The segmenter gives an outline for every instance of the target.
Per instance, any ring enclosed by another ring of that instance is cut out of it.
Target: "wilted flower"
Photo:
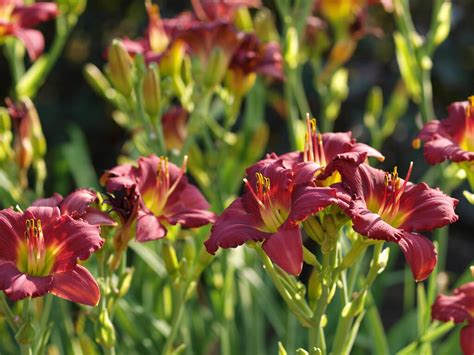
[[[4,291],[9,298],[15,301],[28,297],[36,297],[51,293],[59,297],[75,302],[93,306],[98,303],[100,296],[98,284],[86,268],[77,264],[78,260],[86,260],[90,255],[101,247],[104,241],[100,237],[98,227],[81,220],[75,220],[67,215],[62,215],[58,207],[33,207],[28,208],[25,212],[16,212],[11,208],[0,211],[0,290]]]
[[[470,96],[469,101],[459,102],[455,102],[448,107],[448,117],[442,121],[435,120],[428,122],[423,128],[419,134],[418,138],[425,142],[424,149],[424,154],[426,161],[430,164],[437,164],[447,160],[455,162],[474,161],[474,97]]]
[[[242,7],[248,7],[257,8],[261,6],[261,0],[191,0],[191,1],[195,15],[202,21],[215,20],[224,20],[231,21],[236,10]]]
[[[336,190],[323,187],[315,187],[309,179],[306,183],[296,184],[296,177],[293,170],[284,167],[282,161],[266,159],[245,170],[248,177],[244,179],[246,190],[242,197],[237,198],[223,213],[217,220],[212,229],[211,236],[205,243],[207,251],[214,254],[219,247],[226,248],[236,247],[248,241],[263,241],[263,249],[273,262],[290,274],[297,275],[301,272],[303,261],[303,249],[300,229],[298,223],[329,205],[336,202]]]
[[[32,28],[43,22],[55,18],[58,14],[58,9],[56,4],[52,2],[40,2],[29,5],[25,5],[22,0],[0,0],[0,43],[6,36],[12,36],[16,37],[22,41],[26,48],[29,56],[31,60],[35,60],[43,51],[44,47],[44,38],[41,32]]]
[[[186,159],[181,168],[168,162],[167,158],[152,155],[148,157],[143,157],[138,160],[138,167],[127,164],[116,167],[103,175],[101,180],[106,186],[107,191],[113,195],[119,192],[121,196],[106,201],[116,210],[121,210],[121,205],[125,200],[128,206],[122,209],[124,221],[131,223],[130,217],[136,218],[136,241],[143,242],[158,239],[165,237],[167,232],[166,226],[179,224],[187,228],[199,227],[214,221],[214,214],[208,210],[210,206],[198,189],[189,183],[185,175]],[[136,196],[136,200],[132,196]]]
[[[99,210],[91,205],[98,202],[98,196],[94,191],[82,188],[84,189],[79,189],[71,193],[64,199],[59,193],[54,193],[52,197],[46,198],[38,199],[32,203],[32,206],[58,207],[62,215],[67,215],[75,219],[81,219],[93,225],[103,225],[112,226],[116,224],[112,218],[106,213]]]
[[[357,232],[372,239],[389,241],[397,243],[402,250],[414,276],[417,281],[423,280],[429,276],[437,262],[437,255],[433,243],[425,236],[417,233],[421,231],[430,231],[456,221],[458,217],[453,210],[459,201],[444,194],[438,189],[432,189],[426,183],[414,184],[408,181],[412,170],[411,163],[405,180],[398,177],[397,167],[391,174],[371,167],[363,163],[366,157],[366,153],[349,153],[339,155],[332,160],[320,178],[324,178],[337,170],[342,178],[342,189],[348,193],[347,205],[342,207],[353,221],[353,229]]]
[[[458,288],[454,289],[453,295],[449,296],[443,295],[439,295],[432,306],[431,313],[433,319],[445,322],[452,321],[456,323],[462,323],[467,322],[466,326],[461,329],[460,340],[462,350],[465,355],[470,355],[474,354],[474,282],[469,282]]]

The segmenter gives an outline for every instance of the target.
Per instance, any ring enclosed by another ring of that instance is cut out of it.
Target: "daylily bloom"
[[[316,120],[307,118],[306,121],[307,129],[305,139],[304,152],[297,151],[284,154],[280,156],[273,154],[268,157],[283,160],[285,165],[294,169],[302,176],[306,179],[312,176],[316,176],[322,173],[327,165],[339,154],[354,152],[364,152],[370,157],[374,157],[381,161],[385,159],[383,155],[375,149],[363,143],[359,143],[353,138],[351,132],[324,133],[322,134],[317,132],[316,124]],[[320,186],[329,186],[340,181],[339,173],[335,172],[323,180],[320,179],[315,182]]]
[[[445,322],[452,321],[456,323],[468,323],[461,329],[460,340],[462,350],[465,355],[470,355],[474,354],[474,282],[469,282],[454,290],[452,296],[439,295],[432,306],[432,310],[431,311],[433,319]]]
[[[52,2],[40,2],[29,5],[24,5],[22,0],[0,0],[0,43],[4,37],[13,36],[22,41],[26,48],[29,56],[31,60],[35,60],[43,51],[44,47],[44,37],[40,31],[33,29],[38,24],[55,18],[58,14],[58,9],[56,4]]]
[[[98,202],[98,196],[94,191],[82,188],[84,189],[79,189],[73,192],[64,198],[58,193],[54,193],[52,197],[46,198],[38,199],[31,204],[33,206],[58,207],[62,215],[68,215],[75,219],[81,219],[93,225],[106,225],[111,226],[116,225],[115,221],[106,213],[98,210],[90,205]]]
[[[423,128],[419,134],[418,138],[425,142],[424,147],[424,157],[429,164],[437,164],[447,160],[455,162],[474,161],[474,96],[470,96],[469,101],[459,102],[455,102],[448,107],[448,117],[442,121],[435,120],[428,122]]]
[[[294,171],[284,167],[281,160],[272,160],[266,159],[247,169],[247,177],[244,181],[246,186],[246,190],[242,197],[237,198],[223,213],[217,220],[212,229],[211,236],[205,243],[206,248],[209,253],[214,254],[219,247],[224,248],[238,247],[248,241],[263,241],[262,248],[270,259],[289,274],[297,275],[302,271],[303,257],[303,249],[301,231],[298,223],[315,213],[336,202],[336,190],[323,187],[315,187],[310,180],[305,184],[296,184]]]
[[[432,189],[426,183],[414,184],[408,181],[412,170],[411,163],[405,180],[399,178],[396,167],[392,174],[371,167],[363,163],[366,157],[366,153],[347,153],[336,156],[320,177],[322,179],[336,171],[342,176],[342,190],[347,192],[348,198],[342,206],[347,215],[352,219],[354,231],[372,239],[389,241],[397,243],[402,250],[414,276],[417,281],[423,280],[429,276],[437,262],[437,255],[433,243],[426,237],[417,233],[423,231],[430,231],[456,221],[458,217],[453,210],[459,201],[444,194],[438,189]]]
[[[189,183],[185,174],[186,158],[181,168],[168,162],[167,158],[152,155],[148,157],[143,157],[138,160],[138,167],[126,164],[114,168],[110,171],[105,173],[101,179],[109,193],[114,194],[118,191],[128,191],[137,196],[138,203],[135,207],[131,202],[129,206],[136,209],[136,241],[143,242],[158,239],[165,237],[167,232],[166,226],[179,224],[186,228],[195,228],[205,225],[214,221],[215,217],[213,213],[208,210],[210,206],[204,197],[197,188]]]
[[[261,0],[191,0],[194,12],[199,19],[203,21],[214,20],[224,20],[231,21],[236,10],[242,7],[248,7],[257,8],[261,6]]]
[[[98,227],[81,220],[75,220],[67,215],[62,215],[58,207],[38,207],[34,206],[29,208],[24,212],[16,212],[11,208],[0,211],[0,290],[4,291],[9,298],[15,301],[28,297],[37,297],[50,293],[67,300],[92,306],[97,305],[100,295],[98,284],[86,268],[78,264],[78,260],[85,260],[103,245],[104,240],[100,238]]]

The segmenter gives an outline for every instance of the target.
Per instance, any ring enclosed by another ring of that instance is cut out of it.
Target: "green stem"
[[[18,327],[15,322],[15,318],[13,313],[10,308],[6,300],[5,296],[3,292],[0,292],[0,311],[4,316],[9,325],[14,332],[18,331]]]
[[[294,105],[293,99],[293,95],[292,91],[294,75],[293,70],[286,66],[287,68],[286,72],[287,76],[287,80],[284,86],[284,92],[285,100],[287,107],[287,114],[286,121],[289,141],[291,150],[297,150],[296,127],[295,127],[297,120],[297,111]]]
[[[367,299],[367,305],[366,309],[367,315],[367,321],[369,325],[370,333],[372,337],[374,347],[373,352],[374,354],[383,355],[389,355],[390,353],[389,347],[386,334],[384,328],[379,312],[373,298],[372,293],[368,290]]]
[[[30,303],[31,299],[28,297],[23,300],[23,305],[22,320],[24,324],[29,323],[30,321]],[[32,353],[31,342],[26,343],[20,344],[21,354],[24,355],[31,355]]]

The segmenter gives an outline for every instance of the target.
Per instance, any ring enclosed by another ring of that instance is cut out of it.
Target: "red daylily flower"
[[[462,350],[465,355],[470,355],[474,354],[474,282],[469,282],[460,287],[453,290],[453,295],[449,296],[443,295],[438,296],[432,306],[431,312],[433,320],[437,320],[445,322],[452,321],[456,323],[462,323],[467,322],[467,325],[461,329],[460,340]]]
[[[103,225],[112,226],[116,225],[115,221],[107,214],[89,205],[97,203],[98,199],[97,195],[94,191],[87,189],[79,189],[69,194],[65,199],[58,193],[54,193],[52,197],[48,198],[38,199],[31,204],[33,206],[58,207],[62,215],[68,215],[75,219],[81,219],[93,225]]]
[[[107,191],[113,195],[120,191],[121,196],[129,196],[125,200],[128,206],[128,214],[127,221],[136,220],[136,240],[142,242],[164,238],[167,232],[166,224],[174,225],[179,224],[187,228],[196,228],[213,222],[215,218],[214,214],[208,210],[210,206],[204,197],[197,188],[189,183],[185,174],[186,158],[182,168],[168,162],[167,158],[152,155],[148,157],[143,157],[138,160],[138,167],[127,164],[116,167],[103,175],[101,180],[106,186]],[[136,195],[136,203],[132,197]],[[112,202],[112,207],[118,209]]]
[[[92,306],[97,305],[100,295],[98,284],[88,270],[77,263],[78,259],[85,260],[103,245],[104,241],[100,236],[98,227],[81,220],[75,220],[67,215],[62,215],[58,207],[40,207],[34,206],[29,208],[24,212],[16,212],[11,208],[0,211],[0,290],[4,291],[9,298],[15,301],[28,297],[38,297],[50,292],[57,296],[75,302]]]
[[[214,20],[222,20],[231,21],[235,13],[239,8],[244,7],[249,7],[256,8],[261,7],[261,0],[191,0],[194,12],[199,19],[203,21]]]
[[[419,134],[418,138],[425,142],[424,149],[424,157],[429,164],[438,164],[446,160],[450,160],[454,162],[474,161],[474,97],[470,97],[469,101],[459,102],[455,102],[448,107],[448,117],[442,121],[435,120],[428,122],[423,128]]]
[[[457,221],[458,217],[453,210],[459,201],[444,194],[438,189],[432,189],[426,183],[414,184],[408,181],[412,168],[411,164],[405,181],[398,177],[397,168],[392,174],[371,167],[364,163],[367,153],[347,153],[335,157],[320,178],[324,178],[337,170],[342,178],[341,189],[348,194],[343,209],[352,220],[355,231],[369,238],[397,243],[402,250],[414,276],[417,281],[425,280],[432,271],[437,261],[437,255],[433,243],[426,237],[417,233],[423,231],[429,231]]]
[[[24,5],[22,0],[0,0],[0,41],[7,36],[13,36],[22,41],[26,48],[29,56],[31,60],[35,60],[43,51],[44,47],[44,37],[40,31],[33,29],[38,24],[55,18],[58,14],[58,9],[56,4],[52,2],[40,2],[29,5]]]
[[[284,167],[281,160],[267,160],[262,161],[247,169],[247,179],[243,179],[247,188],[243,196],[236,199],[223,213],[217,220],[212,229],[211,236],[205,243],[206,248],[209,253],[214,254],[219,247],[224,248],[238,247],[248,241],[263,241],[263,249],[273,262],[290,274],[297,275],[301,272],[303,261],[303,249],[300,229],[298,223],[315,213],[336,202],[336,189],[321,187],[315,187],[310,180],[305,184],[296,184],[294,172],[290,169]]]
[[[268,156],[269,158],[282,159],[285,165],[294,169],[303,180],[316,176],[322,173],[327,165],[337,156],[341,154],[353,152],[364,152],[370,157],[374,157],[381,161],[385,159],[383,155],[375,149],[363,143],[359,143],[353,138],[351,132],[326,133],[318,134],[316,127],[316,120],[307,118],[307,130],[305,140],[304,152],[295,151],[278,156],[274,154]],[[340,181],[340,177],[336,172],[323,180],[319,179],[315,182],[320,186],[329,186]]]

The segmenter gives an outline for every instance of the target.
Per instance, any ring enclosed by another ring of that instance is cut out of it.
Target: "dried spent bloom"
[[[127,164],[116,167],[104,174],[101,179],[108,192],[113,195],[119,192],[125,199],[112,199],[105,201],[111,204],[114,209],[120,210],[120,203],[127,202],[128,210],[125,214],[129,214],[126,221],[130,222],[130,217],[136,220],[136,241],[143,242],[158,239],[165,237],[167,232],[166,226],[179,224],[186,228],[196,228],[213,222],[215,218],[214,214],[208,210],[210,206],[199,190],[189,183],[185,174],[186,158],[181,168],[169,162],[167,158],[151,155],[147,157],[143,157],[138,160],[138,167]],[[136,201],[132,197],[136,195]]]
[[[248,241],[263,241],[262,247],[271,260],[288,273],[296,276],[302,271],[303,257],[303,250],[300,227],[298,223],[315,213],[336,202],[336,190],[323,187],[315,187],[310,180],[305,184],[295,184],[296,176],[292,170],[284,167],[282,161],[267,159],[259,162],[246,170],[247,176],[244,180],[246,187],[245,193],[230,205],[217,220],[212,229],[211,236],[205,243],[206,248],[209,253],[214,254],[218,248],[232,248],[243,244]]]
[[[59,193],[54,193],[52,197],[46,198],[38,199],[32,203],[32,206],[58,207],[62,215],[67,215],[75,219],[82,219],[90,224],[99,226],[103,225],[110,226],[116,225],[115,221],[106,213],[99,210],[91,205],[98,202],[98,196],[93,190],[81,188],[71,193],[64,199]]]
[[[337,170],[341,176],[342,180],[341,188],[348,194],[344,209],[346,214],[352,219],[354,231],[372,239],[389,241],[397,243],[402,250],[414,276],[415,280],[420,281],[426,279],[431,273],[437,262],[437,255],[433,243],[426,237],[417,233],[423,231],[429,231],[457,221],[458,217],[453,210],[459,201],[444,194],[438,189],[432,189],[426,183],[414,184],[408,181],[412,170],[412,164],[410,164],[406,179],[399,178],[396,166],[392,174],[371,167],[364,163],[367,153],[346,153],[335,157],[321,176],[322,179]]]
[[[0,43],[4,37],[13,36],[22,41],[26,48],[29,56],[31,60],[35,60],[43,52],[44,46],[44,38],[41,32],[32,28],[43,22],[50,20],[54,18],[58,15],[58,10],[57,5],[53,2],[40,2],[29,5],[25,5],[22,0],[0,0]]]
[[[15,301],[28,297],[38,297],[50,292],[57,296],[75,302],[92,306],[97,305],[100,295],[98,284],[86,268],[78,264],[78,260],[85,260],[103,245],[104,240],[100,236],[98,227],[81,220],[75,220],[67,215],[62,215],[58,207],[38,207],[34,206],[29,208],[24,212],[15,212],[12,208],[0,210],[0,290],[4,291],[9,298]]]
[[[452,296],[440,295],[439,294],[432,306],[431,312],[433,320],[438,320],[444,322],[452,321],[456,323],[462,323],[467,322],[467,325],[461,329],[460,338],[461,349],[465,355],[470,355],[474,354],[474,282],[469,282],[453,290]]]
[[[452,103],[448,108],[448,117],[442,121],[435,120],[428,122],[419,133],[418,138],[425,142],[424,147],[424,157],[429,164],[438,164],[446,160],[450,160],[454,162],[474,161],[474,96],[471,96],[468,101]]]
[[[306,179],[312,176],[317,176],[323,172],[325,168],[334,158],[340,154],[354,152],[362,152],[366,153],[368,157],[374,157],[381,161],[385,159],[383,155],[377,150],[363,143],[359,143],[353,138],[351,132],[325,133],[322,134],[317,132],[316,123],[315,119],[310,120],[308,116],[306,120],[307,132],[306,130],[304,152],[297,151],[284,154],[279,156],[273,154],[268,157],[283,160],[285,165],[294,169],[302,176]],[[320,186],[329,186],[334,183],[340,182],[340,178],[339,173],[335,172],[323,180],[320,179],[315,182]]]

